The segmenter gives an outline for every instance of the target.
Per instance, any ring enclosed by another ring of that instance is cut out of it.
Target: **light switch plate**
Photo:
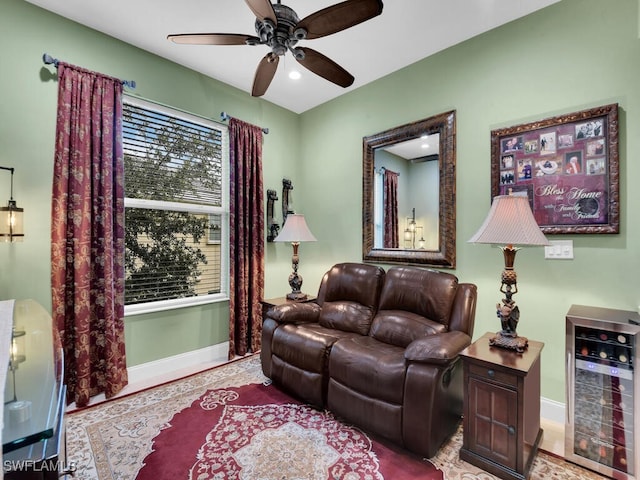
[[[545,246],[545,259],[574,259],[573,248],[573,240],[550,240],[550,245]]]

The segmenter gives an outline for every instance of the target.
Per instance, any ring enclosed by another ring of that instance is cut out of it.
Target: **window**
[[[209,215],[209,237],[208,242],[212,244],[219,244],[221,241],[221,223],[222,219],[221,215]]]
[[[227,299],[228,231],[228,134],[227,127],[203,118],[130,97],[125,97],[123,112],[123,141],[125,172],[125,314],[140,313]]]

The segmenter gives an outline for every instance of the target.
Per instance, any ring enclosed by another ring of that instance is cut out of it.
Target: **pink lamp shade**
[[[288,214],[284,227],[274,240],[274,242],[305,242],[318,241],[309,229],[306,223],[304,215],[300,214]]]
[[[519,245],[549,245],[548,241],[536,222],[529,204],[528,196],[512,195],[495,196],[490,210],[483,224],[468,242],[473,243]]]

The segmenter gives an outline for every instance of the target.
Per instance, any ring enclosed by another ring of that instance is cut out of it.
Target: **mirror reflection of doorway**
[[[374,209],[374,248],[387,248],[439,250],[439,164],[438,159],[440,134],[436,134],[395,144],[375,150]],[[397,189],[395,196],[390,194],[389,185],[385,186],[385,173],[388,178],[390,172],[397,175]],[[392,227],[395,231],[395,237],[388,233]],[[390,238],[396,238],[397,242],[391,242]]]

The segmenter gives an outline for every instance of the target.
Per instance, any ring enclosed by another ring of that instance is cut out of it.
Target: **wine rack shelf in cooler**
[[[639,424],[640,409],[639,405],[638,380],[635,373],[640,318],[637,312],[573,305],[566,316],[567,354],[567,421],[565,431],[565,455],[568,460],[617,479],[638,479],[638,442],[634,439],[640,431]]]

